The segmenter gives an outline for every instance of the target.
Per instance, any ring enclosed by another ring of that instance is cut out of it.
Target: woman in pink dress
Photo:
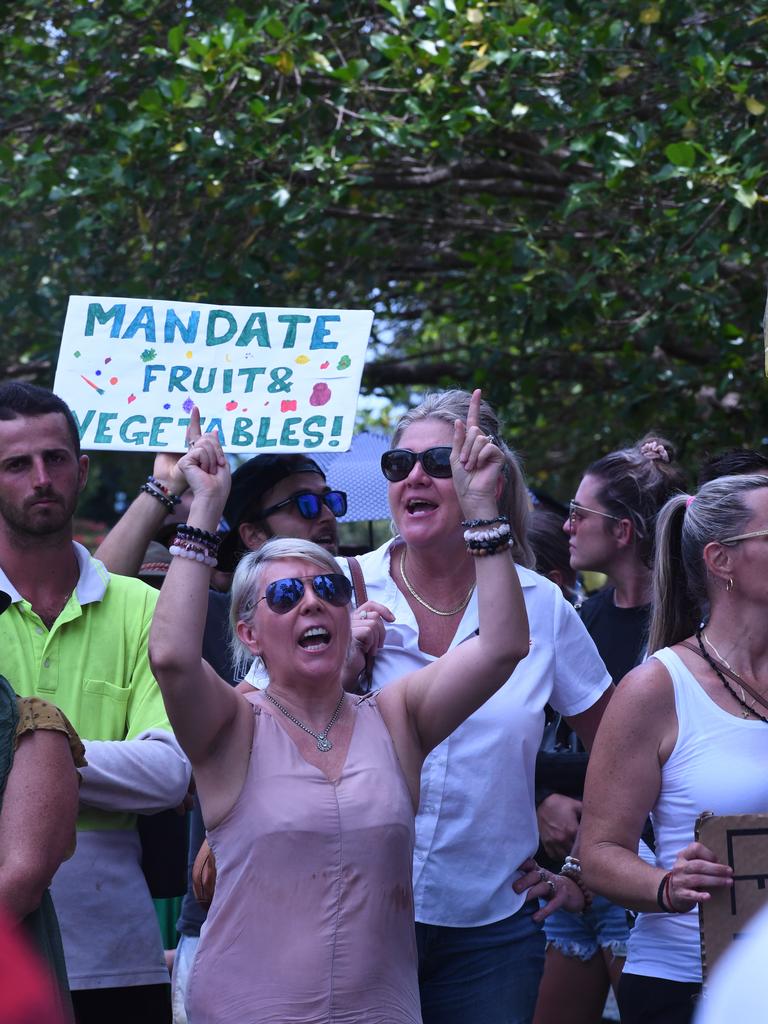
[[[351,649],[350,585],[328,552],[304,540],[275,540],[242,559],[233,584],[232,617],[238,644],[267,665],[269,688],[245,697],[232,690],[200,657],[210,567],[215,561],[215,530],[229,489],[229,470],[215,434],[199,438],[179,464],[194,494],[188,522],[171,550],[177,551],[159,599],[150,639],[150,656],[176,736],[192,762],[209,839],[218,867],[216,891],[191,974],[186,1007],[191,1024],[417,1024],[420,1020],[411,882],[414,816],[418,804],[420,770],[425,756],[502,685],[528,650],[528,623],[511,553],[509,525],[497,509],[503,453],[477,427],[480,393],[475,392],[466,424],[456,421],[452,449],[433,449],[416,457],[442,460],[446,506],[452,502],[464,517],[468,549],[477,556],[477,585],[481,626],[479,634],[368,699],[344,693],[341,678]],[[388,615],[385,608],[366,606],[366,615]]]

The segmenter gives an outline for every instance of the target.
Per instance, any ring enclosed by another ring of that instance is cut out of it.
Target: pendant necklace
[[[702,631],[702,637],[704,641],[712,650],[717,658],[732,674],[740,683],[744,683],[744,681],[738,672],[734,670],[726,659],[722,656],[706,634]],[[753,699],[750,705],[747,705],[745,692],[743,686],[739,685],[742,699],[742,703],[745,709],[743,713],[743,717],[748,718],[748,711],[754,713],[756,698]]]
[[[737,702],[744,708],[743,717],[747,719],[750,713],[768,725],[768,719],[757,711],[755,707],[750,707],[736,692],[729,684],[724,674],[723,674],[714,660],[708,653],[702,641],[702,630],[696,631],[696,637],[702,656],[707,662],[716,674],[726,689]],[[730,672],[734,671],[718,655],[718,659],[727,667]],[[707,641],[710,647],[712,646],[711,642]]]
[[[341,695],[329,722],[323,731],[316,732],[303,723],[269,693],[268,689],[263,692],[266,698],[272,703],[292,722],[304,731],[316,739],[317,749],[322,752],[331,751],[333,744],[326,736],[339,717],[344,701],[344,691]]]
[[[399,568],[401,576],[410,595],[420,604],[431,612],[439,616],[449,617],[463,611],[467,606],[475,588],[474,582],[460,604],[454,608],[449,610],[440,610],[431,605],[418,594],[410,582],[406,574],[405,567],[405,560],[407,548],[404,546],[402,550],[399,562]]]

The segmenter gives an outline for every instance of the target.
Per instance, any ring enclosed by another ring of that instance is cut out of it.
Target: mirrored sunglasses
[[[393,449],[384,453],[381,458],[381,469],[387,480],[391,482],[398,482],[403,480],[410,474],[418,461],[427,474],[434,478],[450,478],[452,474],[450,462],[451,447],[447,446],[436,446],[419,453],[406,449]]]
[[[347,496],[345,492],[334,490],[321,494],[307,492],[294,495],[260,512],[260,518],[265,518],[290,505],[295,505],[302,517],[308,520],[318,519],[324,505],[328,507],[334,516],[338,518],[345,515],[347,511]]]
[[[264,596],[258,599],[256,604],[265,599],[268,607],[277,614],[285,614],[292,610],[303,597],[305,589],[305,580],[309,580],[316,597],[336,607],[342,607],[350,603],[352,595],[352,586],[347,577],[340,573],[329,573],[301,578],[284,578],[271,582],[266,588]]]

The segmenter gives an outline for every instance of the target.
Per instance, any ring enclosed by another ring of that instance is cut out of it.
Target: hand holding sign
[[[203,505],[214,512],[217,522],[223,510],[230,488],[230,469],[217,435],[213,433],[201,435],[199,429],[199,411],[195,407],[197,430],[192,427],[192,417],[190,424],[190,439],[188,452],[180,458],[175,469],[192,491],[193,500],[198,508]]]

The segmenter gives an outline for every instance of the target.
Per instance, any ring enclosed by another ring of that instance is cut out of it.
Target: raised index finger
[[[195,404],[191,410],[189,423],[186,430],[185,440],[186,439],[187,447],[201,436],[200,410]]]
[[[475,389],[472,394],[468,412],[466,425],[468,429],[475,425],[479,427],[480,409],[482,394],[480,389]]]

